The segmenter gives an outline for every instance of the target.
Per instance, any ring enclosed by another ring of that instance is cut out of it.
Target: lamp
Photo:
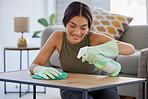
[[[22,34],[21,38],[18,39],[17,43],[18,47],[26,47],[27,45],[27,41],[23,36],[24,31],[25,32],[29,32],[29,24],[30,26],[29,22],[29,18],[27,17],[15,17],[14,20],[14,31],[17,32],[21,32]]]

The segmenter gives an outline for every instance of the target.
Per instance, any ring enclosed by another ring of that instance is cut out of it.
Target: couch
[[[148,52],[148,25],[136,25],[134,26],[129,26],[128,28],[121,37],[120,40],[121,41],[130,43],[134,45],[136,49],[136,51],[134,54],[125,56],[124,55],[120,55],[114,59],[121,64],[122,68],[120,74],[117,76],[134,77],[147,78],[147,70]],[[132,85],[129,85],[118,87],[118,91],[119,95],[126,96],[130,96],[135,97],[138,99],[142,99],[142,88],[141,84],[136,84]],[[66,29],[62,26],[48,26],[43,32],[41,38],[41,47],[43,47],[48,38],[54,31],[60,30],[64,30]],[[58,57],[58,56],[56,49],[46,65],[47,66],[51,66],[58,69],[60,71],[61,71],[60,64]]]

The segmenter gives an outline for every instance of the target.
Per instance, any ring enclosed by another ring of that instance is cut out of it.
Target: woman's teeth
[[[81,37],[79,36],[77,36],[72,34],[73,38],[77,40]]]
[[[75,38],[79,38],[79,36],[72,36]]]

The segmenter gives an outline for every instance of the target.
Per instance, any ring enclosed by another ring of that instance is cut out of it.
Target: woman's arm
[[[130,55],[134,53],[135,51],[135,49],[133,45],[131,44],[119,41],[116,41],[118,45],[119,50],[119,54],[122,55]]]
[[[55,49],[56,47],[57,49],[57,44],[61,43],[58,41],[60,41],[59,38],[59,32],[56,32],[52,34],[47,41],[43,47],[40,51],[39,53],[35,59],[30,66],[30,68],[29,69],[32,74],[33,74],[33,70],[36,66],[41,65],[39,66],[44,66],[47,62],[51,56]]]
[[[123,42],[116,40],[118,47],[120,56],[121,55],[129,55],[134,53],[135,51],[135,49],[133,45],[128,43]],[[109,41],[113,40],[113,39],[103,34],[98,34],[92,33],[91,38],[90,36],[91,46],[93,46],[103,44]]]

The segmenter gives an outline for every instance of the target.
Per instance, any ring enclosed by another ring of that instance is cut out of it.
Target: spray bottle
[[[95,63],[94,65],[98,68],[104,71],[112,76],[117,76],[119,73],[121,69],[121,65],[115,61],[110,58],[103,56],[106,57],[101,60]],[[84,47],[83,47],[80,49],[78,54],[77,57],[79,59],[84,56],[87,51],[88,46]]]

